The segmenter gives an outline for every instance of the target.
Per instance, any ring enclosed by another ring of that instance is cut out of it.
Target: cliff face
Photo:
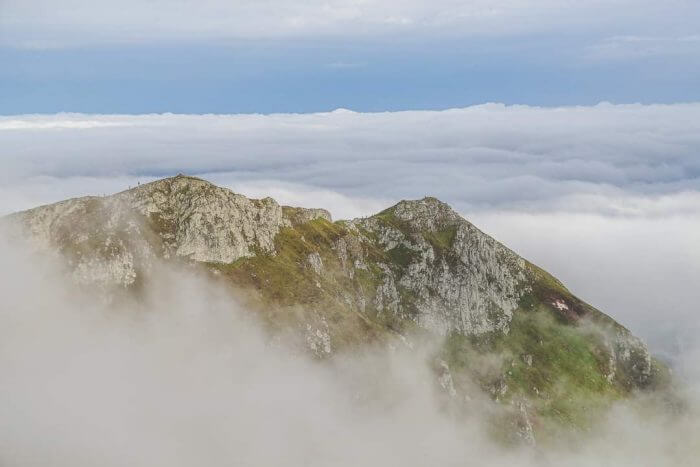
[[[656,387],[663,380],[664,368],[653,360],[643,343],[619,324],[571,294],[561,283],[476,228],[435,198],[401,202],[375,216],[333,223],[325,210],[284,207],[269,198],[253,200],[195,178],[182,176],[156,181],[112,196],[79,198],[11,215],[38,249],[62,254],[71,266],[76,282],[126,290],[138,283],[145,285],[156,261],[183,262],[197,265],[214,277],[241,290],[248,304],[257,310],[272,329],[293,329],[307,349],[320,358],[369,341],[411,346],[416,336],[437,336],[443,343],[435,361],[436,379],[452,399],[468,404],[474,383],[513,412],[510,422],[525,439],[555,431],[561,424],[584,426],[592,410],[636,390]]]
[[[469,335],[479,335],[491,332],[507,333],[513,313],[521,296],[529,290],[525,273],[525,261],[457,215],[449,206],[433,198],[427,198],[417,201],[404,201],[373,217],[352,221],[352,225],[371,234],[375,243],[391,260],[376,297],[377,309],[412,318],[422,327],[444,335],[453,332]],[[400,300],[401,295],[411,299]]]

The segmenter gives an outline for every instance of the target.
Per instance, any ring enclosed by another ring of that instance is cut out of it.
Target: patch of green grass
[[[251,289],[257,292],[254,305],[260,308],[263,319],[276,329],[287,329],[324,319],[335,349],[384,338],[390,334],[389,327],[379,320],[374,309],[374,296],[384,274],[371,258],[386,260],[386,253],[365,245],[368,269],[355,269],[352,278],[344,271],[334,247],[342,236],[355,235],[341,223],[331,223],[324,219],[315,219],[280,231],[275,240],[275,253],[256,252],[255,257],[241,258],[230,264],[210,264],[209,267],[219,271],[224,279],[243,289]],[[323,271],[317,275],[307,262],[310,253],[320,254],[323,264]],[[364,297],[365,307],[359,306],[359,302],[348,301],[348,297]]]
[[[316,245],[305,241],[305,235],[322,238],[324,234],[318,226],[313,226],[304,232],[291,228],[282,229],[276,239],[276,254],[257,254],[253,257],[240,259],[231,264],[216,266],[230,277],[236,284],[252,286],[259,291],[264,299],[269,302],[282,305],[305,304],[313,304],[319,300],[322,290],[316,286],[312,271],[307,267],[305,261],[309,254],[317,251]]]
[[[526,270],[530,276],[528,283],[531,287],[531,291],[522,296],[520,304],[524,309],[532,308],[533,303],[546,303],[548,307],[560,321],[571,324],[574,317],[583,317],[602,328],[613,330],[621,330],[628,332],[624,327],[608,316],[572,294],[561,282],[545,271],[532,263],[526,261]],[[551,305],[552,299],[563,299],[569,307],[571,311],[568,316],[553,309]]]
[[[566,295],[571,295],[568,290],[560,281],[544,270],[530,262],[526,261],[526,269],[530,272],[532,281],[535,285],[536,291],[541,291],[545,290],[555,292]]]
[[[450,226],[435,232],[429,231],[423,232],[424,238],[435,248],[439,250],[447,250],[452,247],[457,230],[457,226]]]
[[[525,399],[530,401],[543,424],[538,430],[542,436],[553,433],[563,425],[569,427],[586,428],[603,409],[626,392],[620,385],[609,383],[604,375],[609,355],[600,337],[589,329],[560,322],[549,310],[540,305],[533,311],[520,310],[515,312],[508,335],[498,334],[470,337],[454,334],[449,336],[444,344],[443,355],[456,375],[455,381],[466,380],[475,382],[487,391],[497,383],[505,382],[508,388],[505,394],[497,394],[499,400],[505,402]]]
[[[584,315],[596,318],[598,312],[573,296],[561,283],[544,271],[528,263],[529,278],[524,285],[529,290],[521,296],[518,310],[513,314],[509,334],[495,333],[478,336],[449,335],[440,353],[450,366],[455,384],[460,391],[475,383],[505,403],[528,400],[538,420],[536,429],[539,436],[552,436],[563,427],[586,428],[603,408],[626,393],[627,389],[618,382],[610,383],[605,377],[610,356],[601,336],[574,319],[567,318],[552,307],[551,300],[561,298]],[[398,271],[411,264],[417,253],[401,244],[385,253],[372,240],[347,228],[343,223],[330,223],[322,218],[281,230],[276,239],[276,254],[260,254],[217,267],[237,285],[251,286],[259,292],[265,305],[274,310],[273,319],[289,319],[298,323],[313,322],[314,316],[322,316],[327,323],[335,349],[389,336],[394,332],[404,332],[414,324],[412,319],[419,297],[409,289],[398,287],[404,315],[388,312],[378,313],[374,304],[376,290],[385,278],[381,262]],[[341,237],[355,234],[360,240],[366,269],[356,268],[352,276],[344,270],[334,248]],[[438,252],[447,252],[455,239],[456,227],[423,234]],[[310,253],[319,253],[325,270],[319,276],[309,267],[307,259]],[[396,228],[405,228],[390,209],[376,216],[383,222]],[[495,394],[490,390],[503,384],[508,387],[504,394]],[[364,298],[363,306],[347,298]],[[494,309],[494,320],[499,316]]]
[[[400,222],[395,216],[394,207],[390,207],[376,214],[371,217],[379,219],[387,223],[392,224],[396,224]]]
[[[395,212],[395,208],[391,207],[371,217],[379,220],[387,226],[394,228],[402,232],[408,236],[411,232],[408,223],[396,217]]]
[[[507,378],[514,390],[529,394],[535,387],[550,393],[556,391],[557,385],[574,386],[590,393],[608,392],[611,388],[602,371],[607,355],[603,355],[600,349],[605,347],[595,334],[583,331],[580,327],[564,325],[558,322],[544,310],[530,313],[518,312],[514,315],[509,336],[501,340],[497,346],[501,353],[510,353],[511,365]],[[533,363],[530,367],[525,361],[525,355],[532,359]],[[565,374],[568,381],[563,381]]]

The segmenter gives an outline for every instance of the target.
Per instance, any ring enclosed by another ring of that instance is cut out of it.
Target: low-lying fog
[[[697,387],[691,380],[685,393],[690,401],[686,414],[645,414],[643,399],[615,407],[606,423],[557,447],[504,447],[488,438],[484,416],[477,412],[459,421],[443,408],[428,368],[427,350],[368,350],[356,355],[343,355],[330,362],[317,362],[266,336],[253,314],[240,307],[226,290],[188,273],[163,269],[145,297],[136,304],[109,305],[96,294],[76,289],[56,260],[36,256],[4,241],[0,243],[0,462],[1,466],[141,466],[156,467],[240,465],[267,466],[394,466],[458,465],[675,466],[694,465],[700,450],[698,443]],[[688,355],[689,373],[699,376],[697,355]]]

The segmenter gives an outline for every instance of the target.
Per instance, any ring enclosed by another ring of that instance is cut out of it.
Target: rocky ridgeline
[[[281,228],[319,218],[331,220],[329,212],[319,209],[285,209],[271,198],[253,200],[197,178],[180,175],[150,183],[108,197],[83,197],[40,207],[14,215],[23,225],[37,247],[44,250],[57,250],[67,255],[75,269],[76,277],[80,282],[127,286],[135,282],[139,274],[147,273],[154,259],[178,257],[198,262],[232,263],[240,258],[253,256],[257,252],[275,254],[275,239]]]
[[[495,399],[512,405],[520,432],[533,437],[532,415],[546,414],[557,423],[585,424],[585,413],[591,408],[589,400],[614,400],[624,393],[659,385],[664,368],[653,360],[643,343],[619,324],[571,294],[561,283],[476,228],[435,197],[402,202],[372,217],[334,223],[326,210],[283,207],[271,198],[253,200],[197,178],[182,175],[150,183],[111,196],[77,198],[15,214],[7,218],[18,223],[37,250],[61,253],[71,266],[76,282],[128,289],[139,281],[147,281],[156,261],[183,262],[200,265],[209,273],[251,293],[245,296],[274,328],[295,327],[307,347],[318,356],[330,355],[337,349],[374,341],[395,341],[409,346],[416,333],[437,335],[445,341],[436,366],[439,382],[452,398],[470,400],[467,380],[476,381]],[[494,370],[486,372],[484,361],[498,355]]]

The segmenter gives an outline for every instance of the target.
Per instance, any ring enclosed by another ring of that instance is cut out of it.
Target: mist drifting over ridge
[[[109,116],[73,114],[14,116],[0,118],[0,137],[4,146],[0,214],[74,196],[114,192],[181,171],[199,175],[251,197],[272,196],[283,204],[327,208],[338,219],[369,215],[403,198],[419,198],[427,194],[440,197],[487,232],[553,273],[591,303],[611,313],[649,341],[652,348],[672,359],[691,344],[698,325],[694,315],[700,298],[694,286],[700,279],[700,246],[695,232],[700,231],[698,171],[698,104],[667,105],[612,105],[548,108],[491,104],[447,111],[363,113],[344,111],[317,114],[233,115],[179,115]]]
[[[0,315],[0,467],[107,467],[276,466],[695,467],[700,457],[700,99],[700,2],[696,0],[305,0],[61,0],[0,0]]]
[[[331,362],[312,361],[304,353],[290,352],[284,341],[272,339],[226,290],[194,273],[163,267],[141,300],[109,304],[66,278],[66,269],[53,259],[34,255],[3,240],[0,288],[4,303],[0,317],[1,403],[0,460],[8,466],[51,465],[226,465],[233,463],[256,465],[423,465],[427,462],[445,465],[589,466],[608,465],[690,465],[697,454],[697,392],[687,392],[687,408],[681,413],[656,412],[644,398],[621,403],[591,432],[562,434],[561,444],[536,448],[502,446],[488,437],[488,399],[483,400],[483,411],[474,411],[461,421],[449,415],[439,388],[428,376],[428,352],[374,349],[341,356]],[[696,355],[688,355],[689,362],[697,362]]]
[[[139,150],[128,125],[52,124],[43,128],[11,124],[1,135],[11,143],[9,154],[17,154],[30,132],[37,137],[24,160],[7,158],[5,198],[16,209],[28,207],[38,192],[47,202],[69,194],[118,191],[150,180],[148,176],[134,175],[144,164],[137,156],[104,173],[99,160],[116,141],[127,141],[138,156],[183,141],[182,154],[210,154],[199,161],[229,164],[228,168],[209,177],[252,197],[271,195],[288,204],[330,208],[336,218],[376,212],[410,189],[429,193],[435,188],[455,194],[458,186],[433,182],[465,174],[483,182],[468,186],[486,200],[493,191],[509,196],[477,207],[457,200],[456,207],[502,240],[552,270],[583,297],[591,297],[633,330],[648,318],[655,333],[667,325],[685,330],[683,346],[673,356],[674,371],[689,385],[683,414],[654,413],[654,403],[641,399],[619,404],[592,432],[562,437],[562,445],[533,448],[505,448],[489,438],[488,403],[459,423],[445,412],[439,389],[430,384],[416,385],[428,373],[427,354],[388,354],[380,349],[324,366],[271,344],[249,311],[202,278],[166,269],[145,303],[149,311],[141,318],[144,304],[107,305],[75,289],[58,263],[48,268],[46,261],[11,248],[3,257],[3,295],[12,306],[3,307],[3,367],[8,369],[3,397],[8,423],[3,431],[9,465],[62,465],[124,465],[190,465],[204,459],[217,466],[235,459],[255,465],[284,462],[293,465],[423,465],[427,462],[462,464],[472,458],[475,465],[689,465],[695,454],[698,355],[692,333],[698,258],[692,121],[687,129],[687,158],[664,152],[679,140],[676,130],[663,137],[654,156],[635,156],[636,142],[620,155],[600,150],[599,167],[614,168],[604,176],[587,172],[588,181],[569,180],[580,157],[592,155],[612,142],[591,136],[550,150],[582,151],[553,166],[533,148],[523,160],[500,150],[442,158],[439,172],[413,172],[433,160],[431,147],[418,158],[401,139],[402,133],[427,120],[452,116],[417,114],[418,122],[396,124],[395,148],[385,149],[396,167],[394,185],[363,176],[384,172],[369,157],[357,167],[352,151],[340,150],[334,159],[321,154],[280,165],[255,165],[264,158],[255,139],[271,136],[298,154],[315,140],[325,116],[300,116],[308,121],[295,127],[293,117],[279,116],[281,128],[270,129],[268,117],[257,117],[260,131],[231,132],[228,123],[216,130],[217,116],[202,117],[202,131],[211,131],[210,137],[253,139],[242,160],[235,159],[241,149],[214,156],[198,140],[182,141],[189,134],[162,121],[140,136],[147,146]],[[381,153],[383,143],[366,136],[371,124],[357,131],[370,156]],[[629,126],[629,138],[656,125],[653,108],[650,114]],[[339,123],[325,146],[343,148],[349,123]],[[355,178],[345,188],[326,177],[341,169]],[[633,166],[646,183],[610,178],[609,173],[625,174]],[[519,147],[536,140],[532,128],[515,137]],[[163,153],[145,171],[170,170]],[[653,168],[660,165],[676,174],[668,180],[657,179]],[[66,420],[65,437],[55,437],[56,420]],[[363,122],[363,114],[336,112],[337,116]],[[526,172],[511,178],[508,164]],[[533,199],[518,199],[521,192],[539,194]],[[52,154],[76,165],[51,162]],[[386,126],[395,115],[378,115]],[[666,348],[668,337],[652,333]],[[522,109],[528,118],[538,114],[535,109]],[[539,190],[543,179],[554,191]],[[457,124],[444,138],[463,127]]]

